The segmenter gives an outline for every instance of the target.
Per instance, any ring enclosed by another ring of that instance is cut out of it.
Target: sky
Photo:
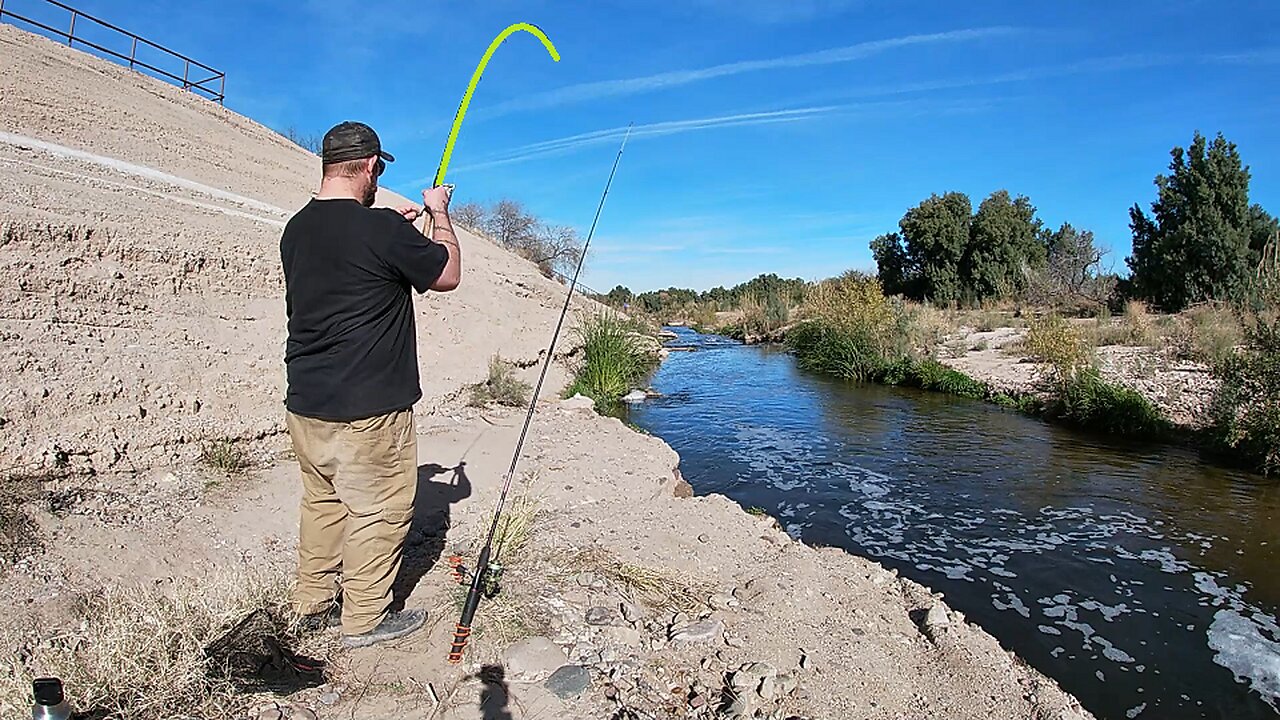
[[[359,4],[329,0],[74,0],[74,5],[226,72],[226,106],[273,128],[319,134],[347,118],[370,123],[396,158],[381,183],[412,199],[431,182],[466,83],[489,42],[511,22],[541,26],[562,55],[556,64],[532,35],[516,33],[495,53],[474,95],[445,180],[457,185],[454,202],[516,199],[547,223],[573,225],[585,236],[626,126],[635,124],[584,268],[583,283],[598,290],[730,286],[764,272],[815,280],[853,268],[874,269],[868,245],[876,235],[894,231],[904,211],[935,192],[962,191],[976,204],[999,188],[1029,197],[1047,226],[1068,223],[1094,231],[1111,268],[1122,273],[1130,245],[1128,208],[1154,200],[1153,178],[1168,169],[1170,148],[1188,145],[1196,131],[1233,140],[1252,171],[1251,198],[1276,214],[1280,210],[1280,3],[1275,0],[1100,0],[954,2],[942,0],[598,0],[573,2],[533,0],[370,0]],[[33,9],[41,0],[5,0],[10,10]]]

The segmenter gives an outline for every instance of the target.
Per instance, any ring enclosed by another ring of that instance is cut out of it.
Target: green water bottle
[[[63,687],[61,680],[55,677],[44,677],[34,679],[33,684],[34,703],[32,707],[32,720],[69,720],[72,716],[72,709],[65,699]]]

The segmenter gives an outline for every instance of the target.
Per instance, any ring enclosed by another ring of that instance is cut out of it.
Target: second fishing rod
[[[547,373],[554,356],[554,350],[570,306],[583,265],[631,131],[629,125],[614,160],[567,290],[564,302],[543,361],[542,367],[528,407],[491,521],[485,542],[476,559],[474,569],[462,568],[459,557],[451,559],[456,577],[463,583],[470,577],[470,585],[448,657],[450,664],[460,664],[471,633],[472,624],[482,597],[491,597],[498,592],[502,569],[495,557],[501,555],[501,546],[495,550],[494,544],[505,506]]]

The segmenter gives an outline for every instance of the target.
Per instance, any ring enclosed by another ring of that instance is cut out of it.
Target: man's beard
[[[361,197],[361,202],[364,207],[372,207],[376,197],[377,185],[376,181],[369,183],[364,190]]]

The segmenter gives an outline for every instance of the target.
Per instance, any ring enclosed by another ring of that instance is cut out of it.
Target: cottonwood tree
[[[935,194],[907,211],[899,224],[905,255],[911,258],[919,273],[919,291],[922,297],[943,304],[952,304],[961,300],[964,294],[965,285],[961,267],[969,241],[971,221],[971,204],[967,195],[957,192],[950,192],[940,196]]]
[[[969,240],[960,268],[967,295],[973,299],[1008,297],[1024,288],[1029,273],[1044,266],[1046,251],[1040,235],[1042,223],[1035,215],[1036,209],[1027,197],[1019,195],[1015,200],[1006,190],[998,190],[983,201],[973,219]]]
[[[1130,211],[1133,251],[1128,260],[1135,294],[1169,311],[1177,311],[1199,301],[1238,299],[1247,291],[1250,276],[1276,221],[1259,206],[1250,204],[1248,194],[1250,171],[1243,163],[1236,146],[1219,134],[1210,143],[1197,131],[1189,148],[1174,147],[1171,153],[1170,174],[1156,176],[1157,198],[1151,205],[1150,218],[1136,203]]]

